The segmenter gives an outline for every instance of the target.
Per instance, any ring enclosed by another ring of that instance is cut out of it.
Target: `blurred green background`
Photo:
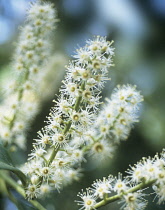
[[[115,54],[114,62],[115,66],[110,72],[111,82],[107,83],[103,93],[103,97],[109,97],[113,88],[118,84],[136,84],[138,89],[144,96],[144,102],[140,111],[141,114],[139,123],[135,125],[128,140],[120,144],[113,158],[104,164],[98,165],[88,158],[89,162],[83,164],[84,171],[84,175],[80,181],[69,186],[63,189],[60,194],[56,192],[44,200],[43,204],[47,203],[47,210],[74,210],[78,209],[77,205],[73,201],[77,199],[76,195],[80,190],[90,186],[94,180],[110,174],[116,175],[119,171],[124,173],[130,164],[134,164],[144,156],[152,156],[157,152],[161,152],[165,145],[165,37],[165,2],[161,0],[68,0],[54,0],[55,6],[58,12],[59,23],[57,29],[54,33],[52,43],[55,53],[60,52],[71,58],[77,47],[83,46],[86,40],[96,35],[107,36],[109,40],[114,40]],[[0,0],[0,80],[2,81],[4,76],[9,69],[13,68],[9,65],[12,60],[12,54],[15,48],[14,44],[17,40],[19,32],[18,28],[24,22],[25,12],[29,1],[23,0]],[[26,160],[28,154],[31,148],[32,139],[36,137],[36,133],[44,124],[45,117],[47,116],[52,105],[52,97],[42,105],[42,110],[33,123],[28,134],[28,143],[26,152],[19,151],[22,157],[21,161],[17,154],[12,154],[15,161],[21,163]],[[165,207],[156,205],[156,202],[153,203],[154,195],[150,195],[149,200],[148,210],[165,209]],[[10,210],[16,208],[6,199],[1,198],[1,209]],[[115,210],[121,208],[115,203],[102,208],[104,210]],[[59,93],[56,89],[53,94]],[[60,87],[60,80],[57,85]]]

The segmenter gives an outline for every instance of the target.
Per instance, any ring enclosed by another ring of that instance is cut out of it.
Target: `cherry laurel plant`
[[[102,105],[101,96],[101,92],[108,77],[109,70],[113,63],[114,48],[112,46],[113,42],[107,41],[105,37],[97,36],[90,40],[86,41],[86,45],[78,50],[73,59],[66,67],[66,74],[59,95],[47,118],[45,127],[40,130],[36,139],[34,139],[33,148],[26,163],[20,167],[20,170],[11,166],[7,166],[4,156],[6,157],[6,150],[3,150],[1,157],[0,164],[1,169],[11,170],[20,178],[22,182],[17,182],[4,171],[0,171],[0,178],[8,185],[12,187],[38,209],[42,210],[46,209],[35,199],[44,197],[50,192],[55,190],[59,191],[63,187],[74,181],[80,179],[82,175],[81,162],[86,161],[85,157],[88,156],[101,160],[105,160],[112,157],[117,146],[120,142],[127,139],[135,122],[138,122],[138,112],[140,103],[143,101],[143,97],[134,85],[118,85],[114,90],[110,98]],[[44,72],[36,78],[34,75],[39,73],[48,56],[49,35],[56,21],[56,13],[51,4],[38,1],[32,4],[28,11],[27,25],[22,29],[20,37],[20,42],[16,51],[15,60],[15,67],[18,72],[18,81],[9,92],[6,101],[13,100],[10,104],[10,116],[4,114],[0,123],[0,133],[3,144],[6,146],[13,143],[14,139],[17,139],[15,144],[19,146],[19,139],[25,135],[23,125],[31,120],[31,116],[35,115],[38,109],[36,104],[34,110],[29,113],[30,109],[26,110],[28,104],[24,98],[26,91],[36,86],[40,89]],[[144,198],[145,194],[143,190],[148,186],[152,186],[159,203],[165,202],[165,150],[159,156],[158,154],[153,158],[145,158],[127,171],[128,176],[123,179],[121,173],[116,177],[110,176],[94,182],[92,186],[85,191],[79,193],[80,201],[76,201],[81,209],[90,210],[98,208],[116,200],[120,200],[121,208],[126,210],[143,209],[147,206],[147,202]],[[10,199],[18,206],[17,201],[8,193]],[[4,102],[4,108],[7,102]]]

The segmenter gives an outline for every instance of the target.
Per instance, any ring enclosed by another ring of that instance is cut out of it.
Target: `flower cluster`
[[[93,113],[97,111],[100,103],[100,91],[102,88],[107,77],[109,67],[112,66],[113,49],[111,46],[112,43],[107,41],[104,37],[97,36],[93,41],[89,40],[86,45],[78,50],[74,60],[67,67],[67,73],[61,89],[60,90],[60,95],[55,103],[55,105],[52,109],[47,120],[47,125],[42,130],[38,132],[38,139],[35,139],[34,148],[30,155],[29,160],[23,170],[29,178],[29,185],[27,188],[27,195],[29,199],[37,196],[38,188],[42,188],[43,184],[49,186],[49,189],[54,188],[59,189],[60,185],[67,183],[74,179],[78,179],[80,175],[80,169],[75,169],[73,166],[84,160],[83,151],[79,148],[80,142],[84,141],[85,136],[83,131],[89,129],[95,116]],[[73,145],[70,140],[76,138],[78,139],[77,143]],[[33,184],[33,191],[30,190]]]
[[[165,187],[164,189],[165,183],[165,151],[164,149],[160,156],[157,155],[153,158],[144,158],[139,162],[127,171],[128,175],[124,178],[122,178],[122,174],[119,173],[118,177],[113,177],[111,174],[109,177],[102,180],[98,180],[93,183],[92,187],[87,189],[87,192],[82,191],[82,193],[78,193],[78,196],[83,200],[79,201],[75,201],[82,207],[80,209],[92,210],[117,200],[120,200],[119,205],[121,202],[122,206],[121,209],[129,210],[136,209],[136,210],[145,209],[147,202],[144,198],[145,194],[142,191],[147,187],[152,186],[157,198],[159,204],[165,202]]]
[[[40,99],[40,92],[44,78],[47,73],[47,69],[43,68],[46,64],[48,55],[50,55],[50,47],[49,38],[52,30],[56,21],[56,12],[53,8],[51,4],[47,3],[42,3],[41,1],[37,1],[37,2],[31,5],[27,12],[28,17],[26,23],[22,28],[18,43],[18,46],[15,52],[13,60],[13,64],[14,68],[17,73],[6,86],[7,86],[6,97],[1,105],[0,110],[1,119],[0,122],[0,136],[5,146],[13,144],[13,143],[19,147],[24,148],[25,146],[25,131],[27,130],[29,122],[35,116],[39,109]]]
[[[95,158],[100,160],[104,160],[104,159],[113,155],[115,149],[115,145],[119,143],[121,140],[125,140],[129,135],[131,129],[134,123],[138,121],[138,112],[140,104],[143,98],[139,91],[136,90],[136,86],[129,85],[125,85],[121,86],[118,86],[113,92],[111,96],[111,100],[107,99],[107,103],[104,104],[99,114],[95,119],[95,122],[86,133],[85,143],[85,147],[82,141],[82,147],[83,151],[90,154]],[[75,143],[76,139],[71,140]]]
[[[127,139],[131,129],[134,122],[138,122],[137,120],[138,116],[137,112],[139,107],[139,103],[144,99],[136,89],[136,86],[126,85],[122,86],[118,86],[114,91],[111,96],[111,100],[107,100],[107,103],[103,108],[98,117],[95,127],[100,129],[97,131],[98,138],[107,139],[108,135],[113,142],[118,143],[119,143],[119,141]]]

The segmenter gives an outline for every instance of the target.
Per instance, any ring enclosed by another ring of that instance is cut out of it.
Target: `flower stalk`
[[[108,204],[118,200],[120,201],[119,204],[122,203],[121,209],[138,209],[136,210],[144,209],[147,205],[147,201],[143,198],[147,195],[143,192],[148,187],[152,186],[159,204],[163,203],[165,200],[164,188],[165,182],[165,149],[159,156],[155,154],[154,158],[144,158],[134,166],[130,168],[127,172],[128,175],[124,178],[122,178],[122,174],[118,173],[118,177],[114,177],[111,175],[107,178],[103,178],[103,180],[97,180],[91,185],[93,187],[87,188],[86,192],[82,191],[82,193],[78,193],[78,195],[83,201],[76,201],[79,205],[83,206],[79,209],[89,209],[87,210],[97,209]],[[111,193],[116,195],[109,196]]]
[[[97,209],[108,204],[116,201],[121,199],[123,197],[123,193],[121,193],[121,194],[108,197],[105,198],[107,199],[104,199],[97,203],[94,207],[94,209]],[[124,192],[124,194],[126,194],[136,192],[140,190],[142,190],[153,185],[156,181],[157,180],[151,180],[145,183],[141,183],[129,189],[128,191]]]

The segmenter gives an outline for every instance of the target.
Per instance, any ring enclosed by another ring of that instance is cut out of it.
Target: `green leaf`
[[[21,196],[16,192],[13,192],[11,191],[13,195],[16,200],[16,202],[14,202],[18,209],[19,210],[36,210],[36,208]]]
[[[19,200],[19,204],[17,204],[18,209],[21,210],[36,210],[36,208],[34,207],[26,201]]]
[[[12,162],[12,161],[7,150],[0,144],[0,169],[8,170],[13,172],[14,173],[19,177],[22,182],[23,185],[26,186],[26,177],[24,173],[22,172],[17,168],[16,168]]]

